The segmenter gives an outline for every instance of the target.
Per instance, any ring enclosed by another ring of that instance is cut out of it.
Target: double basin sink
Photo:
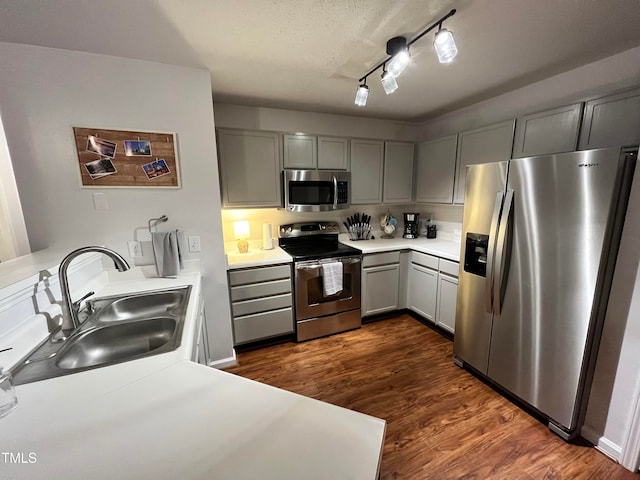
[[[81,326],[64,342],[56,342],[53,335],[48,338],[12,369],[13,381],[17,385],[87,370],[172,351],[179,348],[191,286],[173,289],[150,291],[98,298],[86,303],[90,306],[80,311]]]

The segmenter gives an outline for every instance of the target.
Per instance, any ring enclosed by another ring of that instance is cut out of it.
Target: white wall
[[[209,71],[100,55],[23,45],[0,43],[0,107],[31,247],[34,251],[49,247],[74,246],[101,243],[127,256],[126,242],[133,238],[135,228],[146,228],[147,219],[165,214],[170,218],[165,228],[178,228],[201,236],[203,282],[213,359],[233,357],[231,326],[223,248],[218,175],[210,78]],[[176,132],[182,187],[178,190],[158,189],[82,189],[80,183],[72,126],[97,127],[112,129]],[[93,210],[92,192],[103,192],[107,199],[109,210]]]
[[[388,140],[415,141],[419,126],[413,123],[321,113],[269,108],[215,103],[214,108],[217,127],[278,131],[283,132],[301,132],[312,134],[348,137],[384,139]]]

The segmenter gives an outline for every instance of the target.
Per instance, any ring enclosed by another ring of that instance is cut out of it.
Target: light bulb
[[[356,92],[355,100],[355,104],[359,106],[365,106],[368,98],[369,91],[369,87],[365,84],[364,83],[360,85],[359,85]]]
[[[410,62],[410,55],[408,49],[404,49],[393,56],[388,66],[388,72],[395,77],[398,77],[408,65]]]
[[[450,63],[456,56],[458,51],[452,33],[446,29],[439,30],[435,37],[434,46],[440,63]]]
[[[385,70],[382,75],[381,81],[386,94],[388,95],[394,92],[398,89],[398,85],[396,80],[394,76]]]

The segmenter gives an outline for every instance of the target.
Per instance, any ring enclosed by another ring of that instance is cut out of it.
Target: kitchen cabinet
[[[466,168],[469,165],[502,161],[511,159],[515,120],[509,120],[504,122],[473,130],[459,133],[457,145],[456,166],[456,175],[454,203],[459,204],[464,203]]]
[[[317,165],[317,137],[308,135],[285,134],[283,137],[283,144],[284,158],[283,162],[284,168],[297,169],[316,169]]]
[[[383,204],[403,204],[412,203],[412,198],[414,155],[414,144],[410,143],[392,142],[385,142],[383,185]]]
[[[617,147],[625,145],[640,144],[640,88],[596,99],[586,102],[584,111],[583,120],[578,147],[580,150],[611,147]]]
[[[361,288],[362,300],[361,304],[362,316],[374,315],[392,311],[399,309],[400,255],[400,251],[365,255],[362,264],[362,284]]]
[[[249,268],[228,271],[233,321],[234,345],[239,345],[277,336],[294,333],[294,326],[292,306],[291,267],[288,263],[274,266]]]
[[[456,157],[458,134],[418,144],[416,173],[415,198],[415,203],[433,203],[452,204],[453,196],[455,176]]]
[[[456,306],[458,285],[459,263],[440,258],[439,261],[439,266],[436,320],[436,325],[453,334],[455,329]]]
[[[366,204],[382,204],[383,175],[384,155],[384,142],[380,141],[352,139],[350,143],[351,160],[351,205]]]
[[[222,207],[277,207],[281,206],[279,135],[274,132],[219,129],[217,135],[221,181]]]
[[[512,158],[517,158],[540,155],[569,152],[576,150],[583,103],[577,103],[570,105],[519,117],[516,122],[516,126]]]
[[[412,252],[411,257],[411,263],[409,267],[409,283],[407,295],[407,307],[435,324],[436,318],[437,291],[438,281],[438,258],[433,256],[417,252]]]
[[[349,140],[345,138],[331,137],[318,137],[317,142],[317,150],[318,169],[337,170],[349,170]]]

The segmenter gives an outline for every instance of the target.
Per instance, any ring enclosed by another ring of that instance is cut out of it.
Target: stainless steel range
[[[294,258],[296,337],[299,342],[361,327],[361,251],[338,242],[339,225],[335,222],[311,222],[281,225],[279,231],[279,246]]]

